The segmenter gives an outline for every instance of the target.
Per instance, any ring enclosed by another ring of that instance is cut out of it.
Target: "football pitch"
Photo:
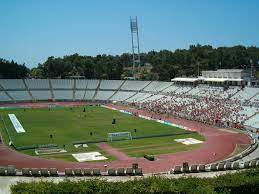
[[[189,138],[193,138],[204,141],[204,137],[196,133],[191,133],[182,129],[162,124],[157,122],[144,119],[131,115],[125,114],[115,110],[108,109],[98,106],[81,106],[83,107],[64,108],[66,107],[46,108],[6,109],[0,110],[0,114],[9,132],[9,134],[15,146],[20,147],[36,145],[56,144],[59,148],[63,148],[68,152],[64,153],[43,155],[39,157],[67,160],[70,161],[75,161],[71,154],[94,151],[100,152],[110,160],[117,160],[112,156],[110,156],[97,146],[98,142],[105,141],[113,147],[118,149],[130,156],[135,157],[143,157],[144,154],[151,154],[155,155],[169,153],[173,153],[190,150],[198,147],[202,144],[196,144],[187,146],[181,143],[175,142],[174,139]],[[134,140],[108,141],[108,133],[114,133],[117,132],[130,132]],[[25,130],[25,133],[17,133],[10,120],[7,114],[15,114],[15,115]],[[3,137],[5,144],[8,144],[8,136],[2,121],[1,124],[1,136]],[[88,147],[81,147],[77,148],[72,144],[76,142],[86,142]],[[34,149],[20,151],[27,154],[35,155]],[[112,124],[114,118],[116,122]],[[164,137],[158,137],[164,135]]]

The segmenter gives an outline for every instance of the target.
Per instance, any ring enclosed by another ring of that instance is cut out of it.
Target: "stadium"
[[[2,175],[46,176],[65,175],[71,176],[82,175],[134,175],[168,173],[198,172],[239,169],[259,166],[257,143],[258,117],[258,110],[259,88],[244,86],[231,86],[225,87],[227,80],[221,85],[214,86],[205,83],[207,78],[176,78],[170,82],[149,81],[115,80],[65,79],[0,79],[1,121],[1,131],[2,141],[0,151],[1,155],[0,162]]]
[[[171,0],[157,1],[143,0],[119,1],[115,0],[73,1],[14,1],[0,1],[0,112],[0,194],[42,193],[51,194],[75,193],[110,194],[156,194],[160,193],[181,194],[228,194],[259,193],[259,73],[258,10],[259,2],[233,1],[187,1]]]

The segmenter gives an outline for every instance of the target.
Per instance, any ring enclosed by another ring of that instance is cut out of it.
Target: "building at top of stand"
[[[251,79],[251,75],[249,71],[248,70],[238,69],[219,69],[216,71],[202,71],[202,76],[200,77],[203,82],[211,84],[217,84],[221,83],[229,85],[250,85]]]
[[[196,78],[190,77],[178,77],[170,80],[178,84],[189,85],[206,84],[218,86],[230,86],[228,85],[237,86],[247,86],[245,85],[252,86],[258,86],[259,81],[255,79],[250,70],[236,69],[219,69],[215,71],[202,71],[202,75]]]

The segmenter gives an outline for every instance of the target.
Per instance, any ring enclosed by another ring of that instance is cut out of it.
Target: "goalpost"
[[[118,132],[114,133],[108,133],[108,141],[111,141],[112,143],[113,139],[128,139],[132,140],[131,132]]]

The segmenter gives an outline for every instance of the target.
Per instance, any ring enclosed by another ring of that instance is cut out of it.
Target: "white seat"
[[[16,101],[28,101],[32,100],[31,96],[29,95],[28,91],[8,91],[8,94]]]
[[[24,84],[22,79],[0,79],[0,84],[3,88],[7,90],[14,89],[23,89],[25,90],[26,88]]]
[[[49,82],[49,80],[47,79],[26,79],[25,82],[29,89],[50,89]]]

